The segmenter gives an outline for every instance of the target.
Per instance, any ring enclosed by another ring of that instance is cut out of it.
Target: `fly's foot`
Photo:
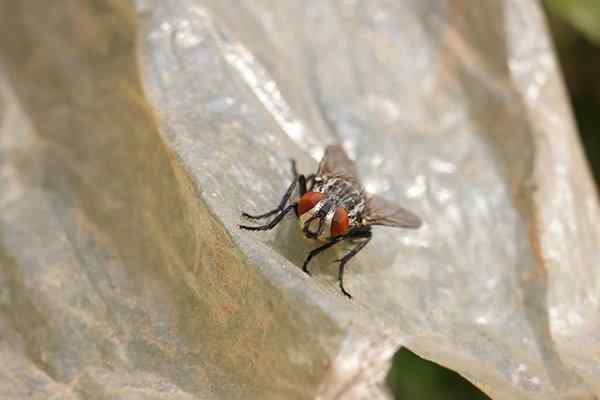
[[[310,276],[312,275],[308,268],[308,259],[303,265],[302,269],[306,274]]]
[[[353,297],[350,293],[345,290],[343,283],[343,281],[340,281],[339,284],[341,290],[343,294],[351,300],[353,299]]]

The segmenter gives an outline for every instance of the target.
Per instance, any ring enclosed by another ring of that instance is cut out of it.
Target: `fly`
[[[269,212],[259,215],[251,215],[245,212],[241,215],[248,219],[257,220],[275,216],[268,224],[255,226],[239,225],[241,229],[260,231],[269,230],[275,227],[292,209],[298,217],[303,234],[308,238],[326,242],[310,252],[304,262],[302,270],[310,276],[308,265],[312,258],[336,244],[345,241],[353,243],[354,247],[339,260],[338,279],[340,288],[343,294],[350,298],[353,298],[344,287],[343,281],[344,269],[349,260],[364,248],[372,237],[371,226],[378,225],[415,229],[421,227],[421,219],[409,211],[375,195],[368,195],[361,186],[356,167],[340,145],[330,145],[326,149],[316,173],[306,176],[297,173],[295,161],[292,160],[292,170],[294,178],[277,207]],[[299,185],[299,198],[288,204],[297,185]]]

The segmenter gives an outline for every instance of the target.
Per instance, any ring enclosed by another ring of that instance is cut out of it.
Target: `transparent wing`
[[[422,223],[421,219],[409,211],[389,201],[377,196],[372,196],[367,201],[366,211],[364,217],[365,220],[368,225],[381,225],[385,226],[409,228],[415,229],[420,227]]]
[[[326,147],[324,155],[319,165],[317,173],[318,176],[327,175],[343,176],[352,180],[359,181],[357,169],[355,164],[348,156],[341,145],[330,145]]]

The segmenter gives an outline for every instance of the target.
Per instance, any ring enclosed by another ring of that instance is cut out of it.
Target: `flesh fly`
[[[347,241],[353,243],[354,247],[339,260],[338,279],[340,288],[343,294],[352,299],[352,296],[344,289],[343,277],[345,267],[349,260],[364,248],[372,237],[371,227],[375,225],[416,229],[421,226],[421,220],[411,212],[378,196],[367,194],[361,186],[356,167],[340,145],[332,145],[327,147],[316,173],[306,176],[297,173],[296,163],[292,160],[293,180],[276,208],[261,215],[242,214],[246,219],[257,220],[275,216],[268,224],[254,226],[240,225],[241,229],[260,231],[273,229],[292,209],[298,218],[303,233],[307,238],[326,242],[310,252],[304,262],[302,268],[304,272],[310,275],[308,267],[310,260],[317,255],[336,244]],[[299,186],[299,196],[289,203],[297,186]]]

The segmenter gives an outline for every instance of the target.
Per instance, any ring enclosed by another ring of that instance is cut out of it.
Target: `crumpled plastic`
[[[537,2],[520,1],[283,1],[157,0],[43,3],[27,0],[0,4],[0,358],[5,368],[0,380],[0,398],[273,399],[389,399],[382,382],[394,352],[402,345],[463,375],[495,399],[593,399],[599,395],[598,329],[600,216],[598,198],[582,154],[542,12]],[[270,233],[239,231],[240,211],[259,212],[274,208],[291,179],[289,158],[297,159],[302,172],[313,172],[326,144],[340,142],[356,161],[366,189],[412,210],[425,221],[419,231],[374,228],[374,240],[348,265],[345,281],[355,300],[349,301],[338,291],[334,250],[316,258],[309,278],[298,268],[314,244],[304,240],[292,216]]]

